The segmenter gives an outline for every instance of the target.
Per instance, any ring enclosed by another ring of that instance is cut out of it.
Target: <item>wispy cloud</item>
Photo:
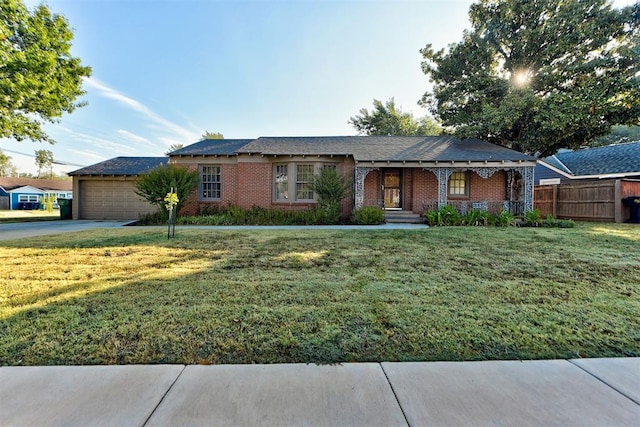
[[[138,135],[126,130],[120,129],[116,131],[116,132],[124,138],[130,141],[138,143],[144,143],[151,144],[151,141],[145,137]]]
[[[115,142],[110,140],[86,133],[78,132],[65,127],[60,126],[59,129],[63,131],[67,134],[69,139],[79,142],[97,147],[101,149],[107,149],[119,154],[123,154],[134,155],[138,152],[136,148],[129,145]]]
[[[90,77],[83,80],[88,87],[96,90],[100,96],[113,100],[125,107],[130,109],[138,113],[149,121],[147,126],[165,135],[165,138],[176,139],[183,143],[189,143],[198,139],[198,134],[163,117],[153,111],[145,105],[134,99],[109,86],[97,79]]]

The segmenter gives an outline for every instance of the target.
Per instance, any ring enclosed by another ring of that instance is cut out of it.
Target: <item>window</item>
[[[316,173],[322,168],[328,168],[337,169],[337,164],[319,162],[315,163],[304,163],[288,162],[290,163],[273,164],[273,200],[291,202],[295,201],[302,202],[307,202],[314,201],[316,196],[312,188],[313,181]]]
[[[458,171],[452,173],[449,180],[448,187],[450,196],[468,196],[468,188],[467,171]]]
[[[288,200],[288,165],[284,164],[280,165],[275,165],[275,188],[274,190],[275,200]]]
[[[314,164],[300,164],[296,166],[296,200],[312,200],[314,197],[314,193],[312,189],[312,185],[314,176]]]
[[[200,200],[219,200],[221,197],[221,166],[200,166]]]
[[[39,198],[39,196],[37,195],[27,195],[21,194],[19,195],[18,196],[18,201],[21,202],[38,202]]]

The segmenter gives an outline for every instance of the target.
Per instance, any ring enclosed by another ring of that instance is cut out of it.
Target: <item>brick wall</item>
[[[470,194],[469,201],[504,201],[506,198],[506,173],[503,171],[498,171],[491,176],[490,178],[484,179],[474,172],[470,172],[470,188],[469,186]]]
[[[242,162],[237,164],[237,205],[242,208],[249,209],[254,206],[269,207],[272,203],[272,163],[256,163]]]
[[[364,183],[364,206],[381,206],[381,175],[380,171],[372,171],[367,174]]]
[[[414,169],[413,174],[412,201],[413,211],[417,213],[424,213],[424,205],[427,201],[431,202],[438,199],[438,182],[434,173],[420,169]]]

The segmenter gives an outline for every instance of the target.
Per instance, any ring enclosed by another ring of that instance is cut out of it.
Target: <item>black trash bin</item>
[[[72,199],[57,198],[57,203],[58,203],[60,210],[60,219],[72,219]]]
[[[630,197],[626,197],[622,199],[623,205],[630,207],[630,219],[626,222],[632,223],[636,223],[640,224],[640,196],[632,196]]]

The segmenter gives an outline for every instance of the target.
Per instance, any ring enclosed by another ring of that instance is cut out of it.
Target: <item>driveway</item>
[[[133,221],[70,220],[59,220],[57,221],[43,221],[0,224],[0,240],[9,240],[72,232],[98,228],[111,228],[123,226]]]

